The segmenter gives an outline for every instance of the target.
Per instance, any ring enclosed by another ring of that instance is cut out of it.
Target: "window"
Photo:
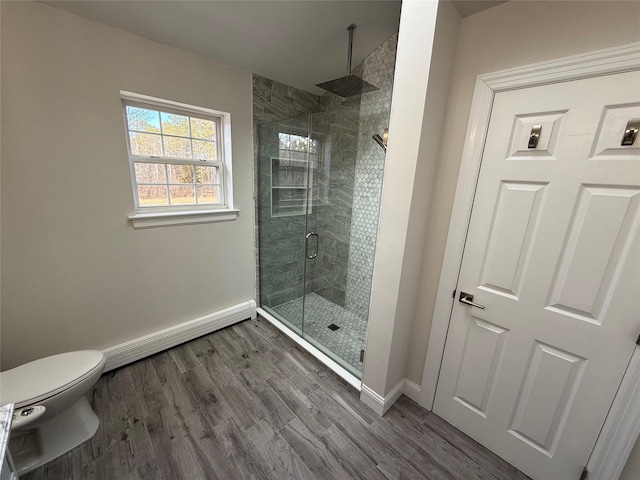
[[[198,213],[232,209],[231,200],[230,135],[229,114],[206,109],[123,92],[122,99],[127,137],[127,142],[136,212],[132,220],[152,213],[155,219],[162,213],[172,214],[193,212]]]

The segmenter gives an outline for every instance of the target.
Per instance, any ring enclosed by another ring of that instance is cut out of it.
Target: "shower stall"
[[[259,199],[258,203],[260,292],[261,307],[357,377],[361,377],[362,365],[361,353],[364,348],[373,263],[373,238],[356,238],[355,224],[358,220],[377,225],[379,200],[366,195],[367,205],[360,205],[362,212],[354,211],[358,204],[354,196],[358,131],[358,115],[343,115],[352,123],[330,124],[324,112],[259,125]],[[384,151],[376,146],[380,162],[384,160]]]
[[[293,97],[292,88],[260,77],[254,80],[254,111],[264,116],[256,119],[254,133],[256,142],[257,223],[259,288],[258,292],[260,311],[271,320],[283,325],[324,354],[357,379],[361,379],[373,272],[373,265],[385,159],[385,151],[373,136],[384,131],[388,125],[396,41],[395,35],[367,58],[363,64],[364,74],[379,90],[343,99],[330,93],[309,102],[309,93],[298,91]],[[297,102],[310,104],[309,113],[283,119],[289,105]],[[283,111],[272,115],[280,107]]]

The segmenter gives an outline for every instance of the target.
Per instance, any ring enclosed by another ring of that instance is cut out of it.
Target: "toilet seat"
[[[74,351],[42,358],[0,373],[0,405],[14,402],[16,409],[29,405],[35,404],[62,392],[81,382],[103,367],[105,360],[103,352],[92,350]]]

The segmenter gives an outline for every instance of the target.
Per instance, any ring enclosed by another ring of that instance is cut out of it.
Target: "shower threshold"
[[[361,379],[348,370],[329,355],[319,349],[312,343],[298,335],[291,327],[287,326],[288,322],[270,308],[257,307],[257,313],[267,320],[291,339],[298,344],[358,391],[361,391],[362,385]]]

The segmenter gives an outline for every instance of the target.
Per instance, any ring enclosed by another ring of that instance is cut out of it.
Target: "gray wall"
[[[104,348],[202,316],[253,298],[255,270],[253,255],[251,111],[251,74],[106,26],[37,2],[1,2],[2,208],[2,369],[44,356],[74,349]],[[126,217],[134,212],[120,89],[231,113],[235,206],[241,210],[238,219],[231,222],[134,230]]]

